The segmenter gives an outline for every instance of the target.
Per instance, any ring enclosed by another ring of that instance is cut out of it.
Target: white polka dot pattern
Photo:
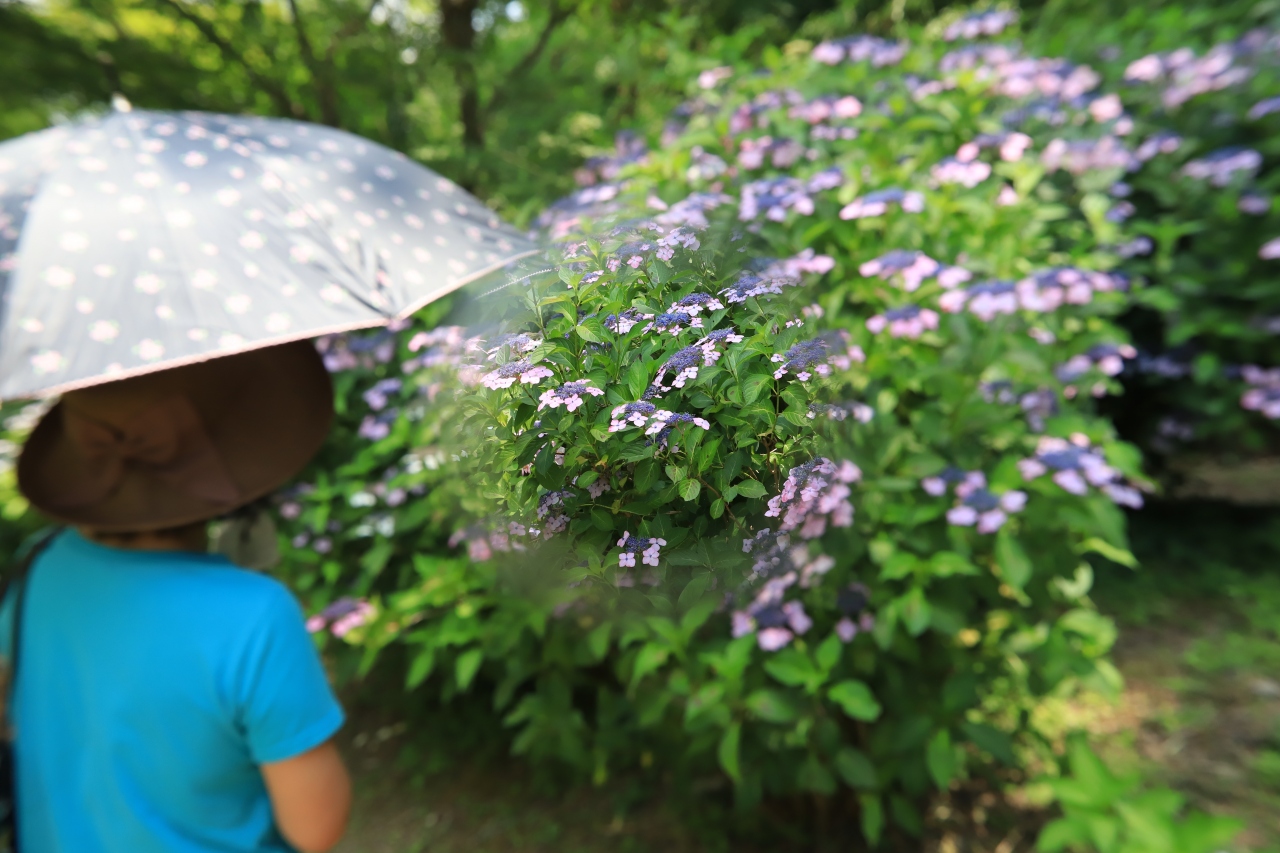
[[[0,144],[0,399],[30,396],[280,341],[384,323],[405,314],[538,247],[457,186],[395,152],[341,131],[292,121],[206,114],[133,111],[42,131]]]

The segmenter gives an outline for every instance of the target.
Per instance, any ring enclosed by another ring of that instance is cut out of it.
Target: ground
[[[1240,818],[1247,824],[1230,853],[1280,853],[1280,572],[1256,562],[1273,554],[1271,543],[1259,550],[1257,536],[1275,536],[1274,516],[1236,517],[1232,524],[1244,524],[1238,537],[1221,537],[1195,554],[1163,551],[1158,542],[1147,542],[1144,569],[1130,577],[1119,569],[1095,591],[1098,605],[1122,626],[1114,660],[1126,680],[1120,696],[1085,695],[1048,707],[1045,718],[1049,727],[1089,729],[1105,759],[1118,769],[1140,768],[1148,778],[1181,791],[1199,808]],[[412,743],[389,715],[357,712],[345,746],[357,776],[358,799],[350,831],[338,853],[595,853],[599,851],[661,851],[665,853],[725,849],[723,839],[684,804],[638,799],[618,789],[577,789],[562,795],[545,795],[523,766],[493,754],[460,760],[457,744]],[[941,853],[1017,853],[1031,849],[1044,811],[1011,809],[990,795],[956,796],[938,808],[926,850]]]

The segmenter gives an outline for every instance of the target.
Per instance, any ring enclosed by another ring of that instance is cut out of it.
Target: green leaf
[[[629,367],[627,375],[627,381],[628,389],[634,399],[640,399],[649,384],[648,371],[643,360],[638,360]]]
[[[816,662],[824,673],[829,673],[839,661],[843,651],[843,644],[835,633],[831,633],[818,647],[815,654]]]
[[[421,684],[430,674],[434,668],[435,658],[435,649],[429,647],[421,650],[411,664],[406,677],[406,690],[412,690]]]
[[[1083,542],[1080,547],[1081,552],[1094,552],[1113,562],[1132,569],[1136,569],[1138,565],[1137,559],[1129,550],[1116,547],[1096,537],[1091,537]]]
[[[726,730],[720,740],[717,753],[720,765],[726,773],[736,784],[741,778],[739,760],[741,728],[741,723],[735,721]]]
[[[859,795],[861,829],[865,838],[873,847],[878,845],[883,831],[885,821],[883,807],[880,797],[874,794],[865,793]]]
[[[827,796],[833,794],[836,789],[836,779],[815,755],[810,754],[797,770],[797,784],[800,789]]]
[[[596,662],[603,660],[609,649],[612,631],[612,623],[606,621],[588,634],[586,638],[586,645],[591,659]]]
[[[664,469],[667,476],[673,483],[678,483],[682,481],[686,478],[687,474],[686,470],[679,466],[672,464],[667,464]]]
[[[837,771],[844,782],[854,789],[873,790],[878,788],[878,776],[874,766],[868,758],[860,751],[852,747],[843,747],[836,755],[834,762]]]
[[[762,392],[773,379],[770,375],[757,373],[748,376],[744,381],[742,385],[742,401],[744,406],[754,403],[760,396]]]
[[[670,651],[666,646],[651,642],[642,647],[636,658],[630,683],[632,690],[647,675],[661,667],[668,659]]]
[[[1053,821],[1044,827],[1037,839],[1035,849],[1041,853],[1058,853],[1071,847],[1081,848],[1089,844],[1091,840],[1088,824],[1082,819],[1075,817],[1068,817]]]
[[[926,763],[931,777],[939,789],[945,791],[959,772],[959,762],[948,730],[942,728],[929,741],[926,751]]]
[[[758,481],[749,479],[737,483],[734,487],[739,495],[753,499],[763,497],[767,492],[766,487]]]
[[[1017,763],[1013,748],[1012,739],[1005,733],[987,724],[964,721],[960,723],[960,728],[965,737],[980,749],[989,753],[998,760],[1007,765],[1013,765]]]
[[[908,592],[901,600],[901,615],[903,623],[912,637],[920,636],[929,626],[931,619],[931,609],[929,603],[925,598],[923,588],[915,587]]]
[[[777,681],[787,686],[802,686],[811,691],[816,690],[825,677],[824,673],[816,669],[807,654],[794,648],[788,648],[769,658],[764,664],[765,671]]]
[[[849,717],[866,722],[873,722],[880,716],[882,709],[880,704],[875,698],[870,689],[864,682],[850,679],[832,686],[828,691],[828,697],[839,705]]]
[[[455,662],[455,677],[460,690],[466,691],[476,675],[483,660],[483,653],[481,649],[473,648],[461,653]]]
[[[593,525],[599,530],[608,532],[614,529],[615,519],[614,515],[603,508],[599,507],[593,507],[590,511],[589,515]]]
[[[701,489],[701,485],[699,481],[691,479],[687,479],[680,482],[678,486],[679,495],[686,501],[693,501],[699,496]]]
[[[1003,580],[1015,589],[1021,590],[1030,578],[1033,570],[1032,563],[1021,545],[1007,526],[1002,528],[997,536],[995,547],[995,557]]]
[[[761,720],[768,722],[782,724],[793,722],[799,716],[799,712],[791,698],[782,692],[768,688],[755,691],[746,698],[745,705],[752,715]]]

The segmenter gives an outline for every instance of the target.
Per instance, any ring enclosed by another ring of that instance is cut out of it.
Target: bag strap
[[[11,624],[11,632],[8,664],[3,686],[3,696],[0,702],[0,738],[9,742],[12,738],[9,710],[17,680],[21,635],[23,608],[31,568],[37,558],[61,531],[59,526],[41,532],[16,563],[12,571],[7,572],[0,587],[0,607],[7,599],[11,590],[15,590]]]

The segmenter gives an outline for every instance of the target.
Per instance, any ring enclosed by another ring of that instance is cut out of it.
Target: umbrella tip
[[[122,94],[114,93],[111,100],[112,107],[115,112],[127,113],[132,111],[132,104]]]

